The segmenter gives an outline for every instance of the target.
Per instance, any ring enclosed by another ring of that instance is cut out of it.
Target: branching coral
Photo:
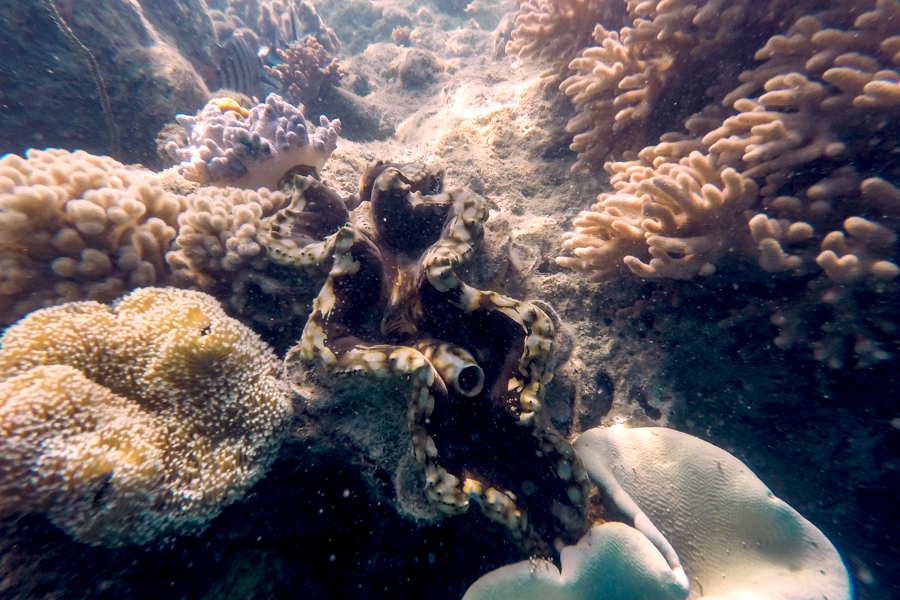
[[[168,272],[163,257],[176,233],[176,219],[185,206],[181,197],[165,191],[157,180],[147,171],[127,167],[109,158],[94,156],[81,151],[31,150],[24,159],[13,154],[0,159],[0,325],[9,324],[31,310],[61,302],[85,299],[107,302],[133,288],[167,282]]]
[[[606,163],[618,194],[603,194],[593,209],[576,220],[576,232],[567,235],[566,245],[575,249],[575,258],[559,258],[560,264],[593,272],[599,278],[612,276],[623,263],[640,276],[686,278],[712,272],[723,247],[738,251],[731,255],[755,261],[763,271],[807,280],[809,294],[785,305],[773,319],[783,329],[776,341],[782,348],[798,343],[813,347],[816,356],[837,368],[849,353],[859,367],[887,358],[896,327],[885,308],[896,292],[894,280],[900,272],[896,248],[900,210],[896,160],[898,132],[895,115],[900,106],[896,20],[900,5],[895,0],[881,0],[869,12],[839,8],[798,18],[787,34],[774,36],[755,54],[761,65],[740,75],[740,84],[722,100],[735,108],[729,115],[712,106],[687,121],[688,135],[667,133],[660,144],[643,149],[636,160]],[[671,211],[672,199],[680,206],[700,190],[712,191],[728,178],[733,181],[731,198],[743,187],[741,201],[725,203],[705,221],[689,219],[698,229],[678,229],[678,220],[657,218],[660,212]],[[660,236],[657,226],[677,233],[678,243]],[[705,265],[688,271],[673,267],[696,260]],[[704,255],[710,240],[718,240],[711,255]],[[830,317],[823,322],[821,315],[823,306]],[[683,170],[689,163],[695,165],[692,173]]]
[[[474,498],[488,517],[503,524],[524,550],[549,556],[555,540],[575,539],[585,525],[588,491],[583,470],[569,443],[550,426],[542,407],[545,385],[552,377],[554,340],[552,320],[535,305],[468,286],[460,279],[459,268],[475,254],[487,215],[485,200],[463,189],[440,192],[440,177],[417,164],[399,165],[373,162],[362,178],[358,200],[362,201],[351,215],[342,198],[313,178],[295,176],[292,204],[267,221],[270,230],[258,239],[267,247],[270,260],[316,273],[327,273],[298,345],[287,355],[288,370],[300,378],[294,384],[302,389],[308,376],[356,380],[361,385],[386,380],[384,403],[400,397],[407,406],[413,454],[425,473],[425,495],[443,514],[463,513]]]
[[[286,96],[293,104],[303,104],[308,107],[318,107],[322,104],[318,101],[324,87],[337,85],[343,74],[337,61],[325,47],[314,37],[308,36],[302,41],[293,42],[286,51],[278,49],[277,54],[284,63],[273,67],[266,67],[267,72],[282,84]]]
[[[708,103],[711,97],[722,98],[730,82],[749,62],[741,50],[777,32],[778,24],[798,14],[798,5],[786,5],[778,0],[763,2],[734,1],[725,6],[715,1],[703,3],[686,0],[659,2],[597,2],[565,0],[547,1],[534,5],[525,1],[520,7],[512,40],[507,47],[507,52],[557,61],[547,74],[573,102],[577,115],[567,124],[567,132],[576,134],[571,149],[579,154],[574,168],[592,167],[651,141]],[[594,28],[585,36],[585,26]]]
[[[537,0],[536,2],[526,1],[521,2],[515,18],[515,26],[512,32],[512,39],[506,46],[506,53],[545,60],[554,65],[545,75],[558,81],[565,77],[567,63],[591,43],[592,35],[596,23],[618,21],[623,11],[620,3],[601,0]]]
[[[252,322],[257,330],[270,330],[296,327],[301,329],[311,309],[311,300],[316,282],[305,278],[298,278],[294,272],[270,261],[258,237],[263,231],[262,222],[289,203],[284,193],[262,189],[257,192],[228,188],[205,187],[185,197],[187,207],[178,220],[178,234],[166,259],[172,270],[173,283],[189,287],[196,287],[220,300],[229,313]]]
[[[271,94],[264,103],[253,107],[246,117],[222,106],[214,100],[195,116],[178,115],[178,121],[188,134],[188,146],[181,148],[173,140],[167,144],[166,150],[173,159],[180,161],[183,175],[190,180],[205,184],[255,189],[263,187],[276,191],[280,179],[292,168],[303,165],[319,171],[336,146],[340,128],[340,120],[329,121],[322,115],[317,128],[308,123],[302,112],[275,94]]]
[[[143,288],[122,299],[113,308],[94,302],[76,302],[36,311],[8,329],[0,340],[0,515],[45,512],[53,523],[83,543],[111,546],[145,543],[164,535],[199,531],[227,505],[240,498],[265,472],[274,458],[291,411],[289,386],[279,377],[280,367],[272,351],[247,328],[225,315],[215,300],[203,293],[166,288]]]
[[[562,257],[557,260],[560,265],[592,272],[595,277],[603,278],[615,275],[623,262],[638,276],[686,279],[714,273],[716,260],[742,239],[732,232],[745,224],[743,213],[758,197],[755,183],[731,169],[717,170],[708,157],[697,151],[675,163],[664,163],[657,169],[642,167],[619,170],[612,178],[618,193],[600,195],[592,209],[575,220],[576,232],[565,234],[565,245],[574,249],[575,258]]]

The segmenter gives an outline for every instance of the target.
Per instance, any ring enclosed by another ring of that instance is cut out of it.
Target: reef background
[[[900,597],[897,503],[900,498],[900,430],[898,356],[863,369],[832,369],[799,350],[781,350],[772,343],[779,330],[765,318],[747,319],[725,328],[718,325],[736,309],[757,303],[763,290],[734,284],[727,268],[699,281],[641,281],[633,277],[595,284],[555,263],[573,219],[610,185],[605,171],[570,171],[574,159],[564,127],[573,110],[540,82],[543,65],[503,54],[502,16],[516,9],[511,1],[465,3],[353,0],[315,4],[345,46],[338,56],[352,86],[386,125],[374,133],[342,139],[323,172],[324,180],[346,195],[353,191],[366,164],[376,158],[444,164],[447,186],[465,185],[492,203],[483,252],[469,268],[469,276],[489,289],[553,305],[572,331],[575,347],[550,389],[549,403],[575,407],[579,429],[615,423],[668,426],[705,439],[740,458],[778,495],[824,532],[845,559],[861,600]],[[479,575],[516,559],[514,549],[475,512],[423,528],[402,519],[369,483],[380,474],[301,414],[275,468],[241,501],[227,508],[201,536],[177,539],[159,547],[104,550],[77,545],[38,516],[8,527],[0,542],[0,595],[7,597],[115,597],[266,598],[409,597],[458,598]],[[15,0],[0,7],[0,54],[0,153],[49,146],[81,149],[158,167],[154,133],[177,112],[193,113],[206,101],[201,59],[160,57],[135,53],[134,82],[163,81],[161,85],[135,88],[126,77],[108,82],[114,122],[108,120],[83,55],[40,1]],[[103,23],[101,14],[75,17],[71,28],[80,36],[79,21]],[[562,407],[558,425],[571,427],[573,419]],[[201,9],[200,3],[182,2],[183,15]],[[408,40],[390,37],[400,27],[410,28]],[[169,73],[160,79],[147,78],[148,71]]]

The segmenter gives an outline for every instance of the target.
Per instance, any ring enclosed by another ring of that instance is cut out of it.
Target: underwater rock
[[[432,52],[418,49],[411,47],[405,54],[398,66],[398,76],[403,87],[407,89],[422,88],[436,81],[436,74],[442,72],[442,67],[438,59]]]
[[[0,66],[0,85],[4,105],[16,110],[4,110],[0,139],[0,152],[23,152],[30,147],[50,147],[77,148],[112,156],[118,160],[156,165],[154,137],[175,112],[195,112],[210,98],[202,75],[213,69],[207,49],[215,40],[211,22],[200,0],[170,0],[166,2],[124,2],[72,0],[11,0],[0,7],[0,22],[24,25],[5,28],[0,40],[0,52],[5,57]]]

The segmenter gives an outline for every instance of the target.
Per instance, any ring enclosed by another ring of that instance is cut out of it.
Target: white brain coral
[[[274,353],[251,330],[227,316],[216,301],[204,293],[168,288],[142,288],[125,297],[112,307],[94,302],[76,302],[36,311],[9,328],[0,339],[0,518],[36,512],[45,512],[53,523],[81,542],[114,547],[151,541],[165,535],[197,532],[263,476],[275,457],[291,414],[291,394]]]

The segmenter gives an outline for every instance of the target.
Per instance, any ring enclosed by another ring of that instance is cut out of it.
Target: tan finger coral
[[[715,272],[715,261],[742,239],[732,234],[733,229],[742,225],[743,211],[756,201],[757,189],[752,180],[743,177],[733,169],[718,170],[708,157],[697,151],[675,163],[664,162],[657,170],[650,166],[629,168],[612,176],[617,193],[600,195],[595,205],[575,220],[576,232],[565,234],[565,246],[574,249],[575,257],[559,257],[556,262],[564,266],[590,272],[598,279],[615,275],[622,263],[640,277],[686,279]]]
[[[141,288],[110,307],[94,302],[77,302],[35,311],[5,331],[0,345],[0,517],[36,512],[45,513],[54,524],[81,542],[112,547],[147,542],[166,535],[197,532],[264,475],[275,456],[291,413],[290,389],[280,377],[280,366],[271,350],[252,331],[226,315],[216,301],[203,293],[169,288]]]
[[[798,17],[785,33],[772,36],[755,54],[758,66],[741,74],[731,92],[721,96],[724,106],[710,105],[686,121],[687,134],[668,132],[657,145],[643,148],[634,159],[605,164],[617,193],[600,195],[598,203],[575,221],[576,230],[565,239],[575,256],[559,258],[559,264],[588,271],[600,279],[614,276],[623,264],[642,277],[686,278],[711,273],[728,248],[737,261],[753,260],[763,272],[807,282],[805,293],[783,303],[773,320],[782,330],[775,342],[782,347],[797,345],[813,348],[815,356],[837,368],[850,360],[860,367],[888,358],[898,324],[889,307],[896,298],[900,260],[896,244],[900,218],[897,112],[900,108],[900,52],[900,4],[895,0],[878,0],[867,7],[839,1],[827,10]],[[597,59],[582,69],[592,74],[570,78],[563,85],[584,110],[574,121],[576,129],[593,128],[576,136],[574,146],[592,161],[614,148],[615,140],[603,135],[603,128],[632,131],[647,119],[628,124],[630,117],[644,110],[648,96],[634,96],[637,104],[619,103],[625,91],[651,71],[644,54],[632,55],[633,43],[616,44],[613,33],[607,33],[604,49],[586,49],[581,60]],[[666,25],[656,36],[679,36],[685,29]],[[710,200],[717,195],[742,200],[720,203]],[[640,3],[633,10],[650,11],[654,3]],[[603,109],[607,117],[598,124],[591,118]],[[679,234],[661,234],[651,228],[659,226]],[[706,209],[705,219],[690,210]],[[668,9],[680,3],[659,3]]]
[[[266,249],[256,240],[261,231],[261,222],[286,206],[290,200],[282,192],[270,192],[262,187],[258,192],[233,188],[203,187],[185,198],[187,208],[179,217],[178,235],[165,259],[172,270],[174,284],[187,287],[196,287],[220,300],[229,313],[252,322],[256,329],[278,329],[293,321],[301,327],[311,309],[310,297],[314,294],[313,282],[306,278],[299,278],[279,265],[271,263],[266,255]]]
[[[778,32],[779,25],[802,14],[804,3],[785,4],[779,0],[759,2],[736,0],[730,2],[685,0],[606,2],[567,0],[548,0],[521,3],[507,52],[542,59],[553,65],[544,75],[547,81],[560,82],[559,88],[573,102],[576,114],[565,129],[575,135],[571,148],[579,157],[573,168],[594,167],[611,158],[619,158],[672,129],[713,99],[721,99],[746,64],[745,47]],[[584,30],[594,25],[593,34]]]
[[[127,167],[108,157],[95,156],[82,151],[30,150],[24,158],[10,154],[0,158],[0,326],[9,324],[33,309],[63,302],[86,299],[107,302],[133,288],[165,283],[169,276],[163,257],[176,233],[176,220],[184,205],[181,197],[166,191],[148,171]]]
[[[549,78],[560,80],[565,77],[566,64],[584,48],[591,43],[595,24],[601,22],[619,21],[624,12],[622,3],[603,0],[525,0],[520,3],[515,19],[515,26],[511,34],[512,40],[506,44],[507,54],[536,58],[547,61],[554,66],[544,75]]]

